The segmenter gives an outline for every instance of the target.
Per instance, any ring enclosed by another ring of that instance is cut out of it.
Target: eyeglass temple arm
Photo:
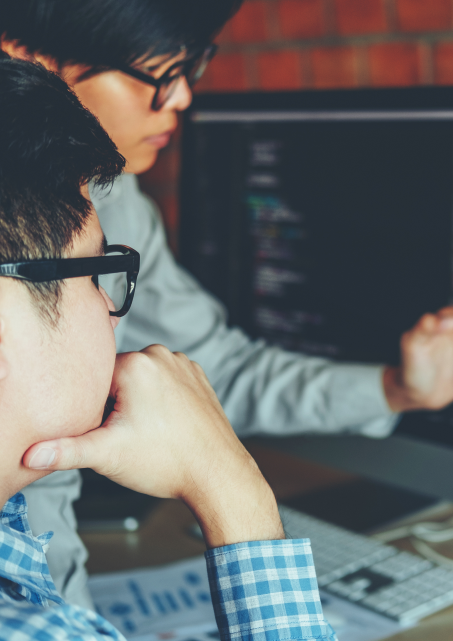
[[[36,261],[0,265],[0,276],[10,277],[37,282],[42,282],[87,276],[108,274],[123,271],[138,274],[140,266],[140,255],[134,250],[127,248],[130,253],[119,256],[108,256],[66,259],[60,259]],[[125,247],[112,245],[107,250],[124,252]]]

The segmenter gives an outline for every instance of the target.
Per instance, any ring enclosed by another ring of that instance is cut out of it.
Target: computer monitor
[[[432,312],[452,302],[453,115],[453,88],[318,91],[271,93],[197,95],[185,117],[183,141],[180,254],[182,263],[228,307],[231,323],[282,348],[349,362],[399,362],[399,338],[424,312]],[[392,438],[381,442],[355,437],[316,437],[282,440],[274,445],[372,477],[453,499],[453,406],[441,412],[420,412],[405,415]]]

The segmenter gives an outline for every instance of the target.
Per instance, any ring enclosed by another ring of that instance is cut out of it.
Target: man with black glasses
[[[140,251],[142,264],[135,303],[130,313],[116,331],[118,351],[139,350],[151,343],[162,343],[171,350],[184,352],[203,367],[237,433],[244,436],[259,432],[284,435],[305,432],[331,433],[344,431],[374,436],[388,436],[398,419],[397,411],[440,408],[453,400],[453,311],[449,308],[436,315],[427,315],[402,340],[401,367],[369,366],[344,364],[288,352],[252,341],[240,330],[228,328],[225,309],[176,264],[167,247],[157,207],[140,192],[134,175],[149,169],[177,126],[177,113],[190,106],[192,86],[213,54],[212,40],[227,20],[240,6],[243,0],[13,0],[0,0],[1,47],[12,56],[38,60],[61,75],[99,120],[126,159],[126,172],[107,195],[91,185],[91,196],[103,228],[110,242],[127,244]],[[89,596],[83,593],[85,550],[75,533],[71,502],[77,497],[80,481],[77,473],[66,473],[27,489],[33,526],[40,530],[49,519],[57,535],[49,559],[58,587],[74,602],[89,604]]]
[[[2,60],[0,64],[0,313],[0,639],[10,640],[77,639],[81,641],[125,641],[121,634],[97,613],[64,602],[53,583],[45,555],[53,534],[32,532],[28,522],[26,501],[20,490],[29,483],[49,474],[52,463],[62,461],[57,439],[64,437],[80,444],[76,437],[86,439],[88,459],[83,462],[125,486],[152,495],[182,499],[200,523],[208,549],[206,556],[214,607],[223,641],[236,636],[254,641],[270,638],[279,641],[291,637],[335,641],[335,634],[323,618],[309,542],[305,540],[286,541],[273,493],[233,431],[202,369],[182,354],[173,354],[159,345],[116,357],[114,330],[132,305],[140,262],[137,251],[122,245],[108,246],[88,196],[87,182],[93,181],[100,189],[110,185],[125,163],[95,118],[83,107],[58,76],[28,62]],[[122,294],[113,303],[101,285],[118,279],[114,289]],[[114,398],[114,409],[100,429],[107,396]]]

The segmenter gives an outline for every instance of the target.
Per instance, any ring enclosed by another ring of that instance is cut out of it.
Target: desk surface
[[[147,566],[156,566],[199,555],[204,552],[205,546],[201,541],[191,536],[189,530],[194,521],[192,514],[181,502],[163,499],[154,509],[143,523],[137,532],[93,532],[81,534],[91,556],[87,565],[90,573],[110,572]],[[284,499],[317,489],[337,485],[357,478],[350,474],[336,470],[265,448],[250,441],[248,447],[273,489],[278,499]],[[445,610],[422,621],[416,628],[408,630],[391,637],[391,641],[453,641],[453,606]],[[396,542],[400,548],[411,549],[410,544],[407,540]],[[450,553],[453,559],[453,545]]]

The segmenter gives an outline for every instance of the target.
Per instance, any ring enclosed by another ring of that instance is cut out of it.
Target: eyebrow
[[[153,65],[147,66],[145,67],[146,71],[147,72],[151,73],[157,70],[161,67],[163,63],[162,63],[158,65]]]
[[[152,73],[160,69],[161,67],[172,59],[171,55],[170,57],[157,64],[151,65],[147,65],[145,66],[146,72],[151,73]],[[170,69],[177,66],[182,66],[189,58],[185,57],[169,66],[167,70],[163,73],[165,73]]]

